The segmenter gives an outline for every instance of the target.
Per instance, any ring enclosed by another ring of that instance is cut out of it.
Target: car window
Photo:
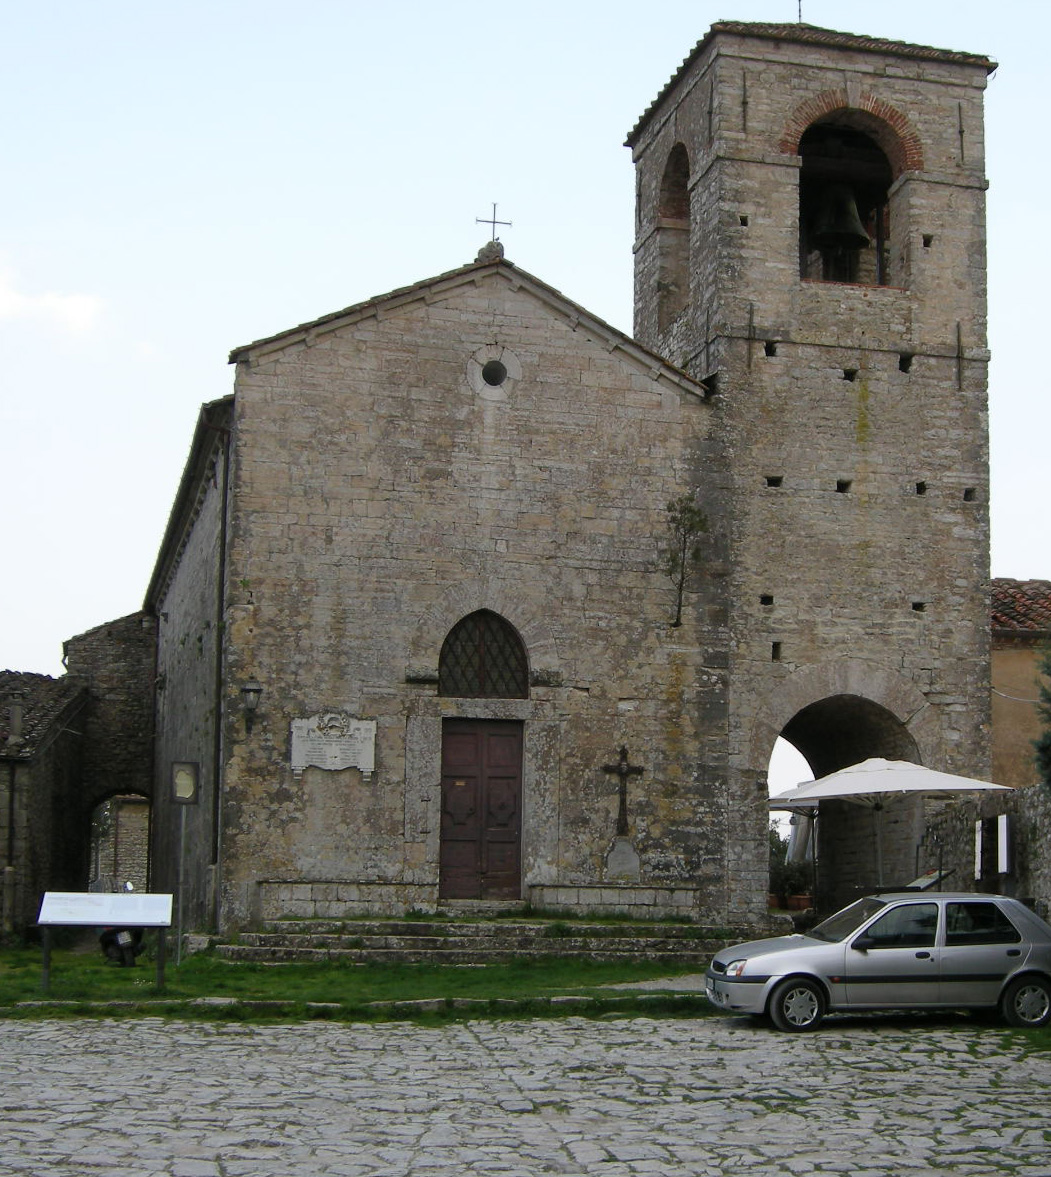
[[[918,903],[897,905],[878,919],[866,930],[866,936],[874,948],[904,947],[926,947],[934,945],[937,928],[938,905],[931,903]]]
[[[990,902],[950,902],[946,908],[946,945],[963,945],[1015,943],[1021,941],[1021,936],[1010,920],[997,904]]]
[[[809,937],[829,942],[838,942],[847,938],[871,918],[873,914],[885,906],[884,901],[871,897],[866,897],[855,902],[846,908],[825,920],[806,933]]]

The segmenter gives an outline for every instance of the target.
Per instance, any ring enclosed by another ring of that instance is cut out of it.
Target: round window
[[[499,360],[494,359],[487,362],[482,368],[482,377],[486,384],[493,387],[497,387],[504,383],[508,375],[508,371],[505,365]]]
[[[492,403],[500,403],[506,401],[516,384],[522,377],[522,365],[515,353],[499,342],[493,342],[477,349],[467,364],[465,375],[470,386],[481,398]]]

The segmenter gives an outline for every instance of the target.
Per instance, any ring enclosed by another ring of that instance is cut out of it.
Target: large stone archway
[[[763,764],[779,735],[799,751],[818,778],[873,757],[924,763],[930,754],[932,732],[927,714],[931,710],[920,690],[892,670],[863,660],[847,660],[803,669],[783,683],[775,696],[766,700],[767,708],[753,735],[752,754]],[[915,850],[924,832],[925,814],[922,800],[914,799],[896,803],[880,812],[843,802],[824,802],[817,828],[817,905],[821,911],[831,911],[876,886],[876,822],[882,822],[883,875],[886,886],[901,886],[916,876]]]

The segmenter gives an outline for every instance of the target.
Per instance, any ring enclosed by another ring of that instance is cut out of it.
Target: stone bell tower
[[[720,437],[729,472],[727,520],[730,656],[727,737],[732,907],[753,909],[765,887],[766,771],[774,740],[782,734],[805,755],[817,776],[872,756],[919,761],[936,768],[982,775],[988,768],[988,522],[983,91],[994,64],[982,56],[873,39],[806,26],[725,22],[714,25],[636,125],[628,140],[636,166],[635,329],[637,339],[706,383],[721,419]],[[834,813],[822,819],[824,886],[842,894],[866,869],[865,848],[837,835]],[[911,850],[926,818],[921,810],[901,819],[900,856],[887,870],[911,878]]]

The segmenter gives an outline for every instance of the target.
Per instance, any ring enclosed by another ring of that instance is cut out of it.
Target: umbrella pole
[[[812,873],[812,898],[815,909],[819,910],[818,905],[819,868],[818,859],[818,830],[817,821],[819,814],[819,808],[815,807],[810,820],[810,842]]]
[[[882,840],[883,824],[882,819],[883,807],[882,803],[877,802],[875,806],[876,818],[876,850],[878,887],[881,891],[884,885],[883,870],[883,851]]]

